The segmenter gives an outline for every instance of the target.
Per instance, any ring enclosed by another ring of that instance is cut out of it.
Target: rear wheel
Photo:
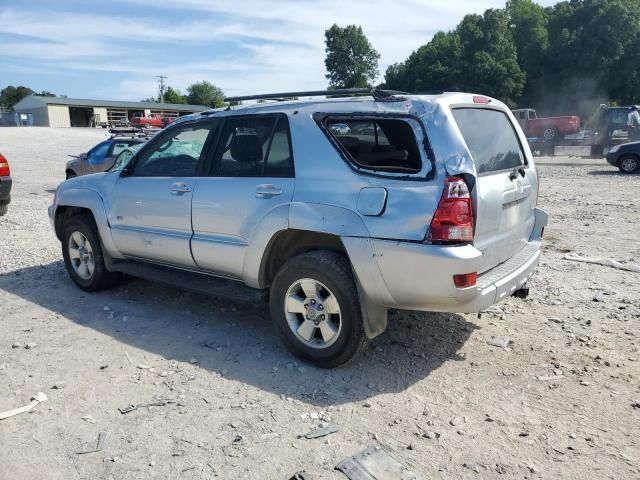
[[[640,162],[638,158],[632,155],[628,155],[622,157],[619,161],[619,168],[621,172],[626,174],[635,173],[640,171]]]
[[[66,178],[67,180],[73,178],[77,177],[77,175],[74,171],[70,170],[66,172]]]
[[[98,232],[93,218],[84,215],[73,217],[67,221],[63,230],[62,248],[65,265],[69,274],[78,287],[86,291],[98,291],[110,288],[117,284],[121,277],[119,273],[107,271],[105,264]]]
[[[543,138],[548,141],[556,140],[559,136],[559,131],[556,127],[550,126],[551,127],[546,127],[543,131]]]
[[[315,251],[290,259],[276,275],[271,288],[270,301],[271,318],[276,324],[283,340],[291,352],[303,360],[323,368],[331,368],[344,364],[365,348],[367,342],[359,302],[359,298],[349,263],[342,255],[327,251]]]

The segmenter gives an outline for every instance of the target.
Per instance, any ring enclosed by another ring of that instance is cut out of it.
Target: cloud
[[[381,54],[380,68],[381,76],[389,64],[403,60],[414,50],[428,41],[436,31],[452,29],[466,13],[481,12],[487,8],[504,7],[504,0],[407,0],[392,3],[387,0],[281,0],[277,1],[249,0],[182,0],[178,2],[159,2],[155,0],[113,0],[107,9],[92,9],[87,5],[80,10],[64,11],[65,0],[61,0],[36,10],[21,9],[17,3],[0,10],[0,34],[10,38],[0,44],[0,58],[10,58],[17,68],[28,63],[41,65],[44,73],[59,69],[75,71],[118,74],[125,77],[112,90],[112,97],[134,99],[151,95],[157,89],[153,75],[166,74],[170,85],[184,90],[189,83],[204,79],[214,82],[229,94],[320,88],[326,86],[324,62],[324,30],[334,23],[341,25],[358,24]],[[174,52],[183,50],[186,54],[167,57],[167,48]],[[543,0],[547,4],[556,3],[552,0]]]

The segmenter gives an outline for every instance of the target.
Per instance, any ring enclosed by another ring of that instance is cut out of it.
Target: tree
[[[47,97],[56,97],[56,93],[55,95],[54,93],[44,90],[40,92],[34,92],[33,95]]]
[[[164,103],[182,104],[186,103],[185,96],[181,94],[179,90],[175,89],[170,86],[168,86],[164,94]]]
[[[24,98],[34,93],[32,89],[27,87],[21,86],[16,87],[11,85],[6,87],[0,91],[0,104],[8,108],[13,108],[13,106],[19,102]]]
[[[203,81],[194,83],[187,88],[188,95],[186,99],[187,103],[194,105],[201,105],[208,106],[212,108],[219,108],[225,106],[224,97],[222,90],[204,79]]]
[[[158,98],[154,97],[150,97],[146,98],[139,100],[144,103],[159,103],[158,100]]]
[[[335,24],[325,31],[326,56],[325,65],[328,73],[325,77],[329,80],[330,88],[362,88],[371,86],[378,74],[378,62],[380,55],[373,47],[363,32],[360,26],[352,25],[342,28]]]

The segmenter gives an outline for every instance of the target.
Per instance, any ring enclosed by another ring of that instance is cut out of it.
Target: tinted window
[[[105,158],[109,150],[111,143],[110,141],[105,141],[92,149],[88,154],[87,158],[88,162],[93,164],[96,163],[101,163]]]
[[[219,140],[213,167],[213,174],[228,177],[288,177],[293,176],[293,163],[286,120],[281,117],[257,117],[227,118]]]
[[[201,125],[185,125],[167,130],[164,134],[141,152],[136,163],[133,174],[139,176],[195,176],[196,168],[204,149],[205,143],[213,128],[211,124]]]
[[[476,165],[478,173],[482,173],[515,168],[524,164],[524,158],[520,144],[515,132],[506,114],[495,110],[474,108],[453,109],[453,114]]]
[[[333,118],[329,117],[325,122],[326,127],[348,155],[358,167],[370,169],[376,171],[417,173],[421,168],[421,160],[420,153],[412,126],[407,121],[399,119],[355,119]]]

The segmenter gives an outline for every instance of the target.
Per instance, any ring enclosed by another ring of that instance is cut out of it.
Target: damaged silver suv
[[[211,294],[252,301],[269,301],[271,317],[287,346],[296,356],[322,367],[334,367],[346,362],[386,329],[388,308],[449,312],[477,312],[511,295],[524,295],[527,281],[539,261],[541,241],[548,215],[537,207],[538,177],[526,139],[508,108],[496,99],[463,93],[416,95],[397,92],[352,90],[339,92],[302,92],[228,99],[239,101],[342,94],[344,98],[268,102],[199,113],[179,119],[141,148],[124,169],[66,180],[59,188],[49,212],[70,277],[82,290],[95,291],[114,286],[124,273]]]

